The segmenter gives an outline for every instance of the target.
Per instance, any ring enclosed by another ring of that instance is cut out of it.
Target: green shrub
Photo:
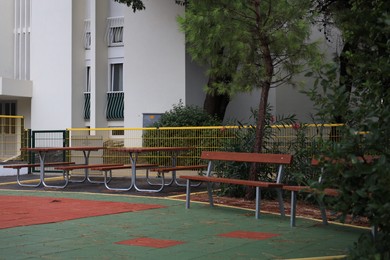
[[[208,114],[202,109],[196,106],[184,106],[181,101],[179,104],[173,106],[171,110],[164,113],[159,120],[159,121],[154,124],[155,129],[151,129],[144,132],[143,139],[143,145],[147,147],[193,147],[197,148],[186,152],[180,153],[177,164],[180,165],[185,165],[198,164],[200,154],[202,150],[221,146],[219,137],[228,136],[230,131],[222,131],[219,129],[201,130],[202,136],[198,137],[200,132],[195,129],[164,129],[164,127],[185,127],[208,126],[217,126],[221,125],[221,122]],[[170,157],[169,153],[159,153],[157,158],[157,154],[147,159],[151,163],[156,163],[162,165],[170,165]]]
[[[184,106],[181,100],[178,105],[173,105],[173,108],[169,111],[165,112],[161,117],[158,122],[157,122],[152,126],[159,127],[174,127],[195,126],[214,126],[221,125],[221,122],[217,118],[210,115],[205,112],[202,108],[195,106]]]

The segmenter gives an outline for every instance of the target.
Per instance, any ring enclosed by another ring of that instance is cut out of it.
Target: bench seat
[[[131,169],[132,167],[132,165],[101,165],[103,166],[98,166],[91,168],[92,170],[107,171],[121,169]],[[137,164],[136,167],[139,168],[147,168],[159,166],[156,164]]]
[[[73,165],[65,166],[59,166],[54,168],[58,170],[69,171],[79,169],[88,169],[96,167],[113,166],[120,166],[123,164],[87,164],[89,165],[83,164],[77,164]]]
[[[312,188],[309,186],[295,186],[283,185],[283,190],[299,192],[312,193],[319,194],[323,194],[329,196],[333,196],[335,197],[339,195],[339,190],[335,189],[327,188],[323,190],[316,189]]]
[[[31,168],[40,167],[40,163],[32,163],[30,164],[16,164],[4,165],[3,168],[17,169],[16,174],[17,184],[18,182],[19,186],[26,187],[37,187],[42,183],[40,182],[37,184],[31,184],[23,183],[21,179],[20,178],[20,170],[23,168]],[[76,163],[72,162],[47,162],[46,164],[45,162],[45,167],[65,166],[69,165],[73,165]]]
[[[203,151],[200,159],[208,161],[206,176],[198,175],[193,176],[185,175],[179,177],[187,180],[186,187],[186,208],[189,209],[190,205],[191,181],[203,182],[207,182],[207,188],[210,206],[213,206],[212,183],[222,183],[255,187],[256,191],[256,203],[255,218],[258,219],[260,214],[260,206],[261,194],[260,188],[268,188],[275,189],[278,195],[279,207],[281,215],[284,216],[284,205],[282,195],[282,190],[283,185],[281,182],[283,175],[283,166],[291,164],[292,160],[292,156],[288,154],[267,154],[255,153],[233,152],[209,151]],[[212,170],[215,161],[256,163],[267,164],[273,164],[278,166],[278,171],[274,182],[270,181],[271,182],[261,181],[236,179],[232,178],[216,177],[212,176]]]
[[[112,171],[114,170],[127,169],[133,169],[132,165],[131,164],[121,165],[109,165],[105,164],[107,165],[100,165],[92,167],[91,166],[91,170],[103,171],[104,180],[104,184],[105,186],[108,190],[119,191],[126,191],[130,190],[133,186],[134,182],[132,182],[129,188],[118,188],[110,187],[109,184],[112,178]],[[158,167],[158,164],[137,164],[136,167],[138,169],[147,169],[147,173],[148,172],[150,168],[157,167]],[[109,172],[109,176],[108,178],[108,174]]]
[[[186,176],[181,175],[180,178],[184,179],[188,179],[198,181],[210,182],[219,183],[231,184],[238,185],[242,185],[255,187],[272,188],[282,188],[284,184],[276,183],[266,182],[236,179],[218,177],[198,176]]]
[[[10,168],[14,169],[29,168],[40,167],[40,165],[39,163],[36,163],[32,164],[18,164],[4,165],[3,168]],[[49,167],[54,166],[68,165],[75,164],[74,162],[48,162],[50,163],[45,163],[45,166]]]
[[[206,169],[207,167],[207,165],[191,165],[187,166],[183,166],[169,167],[164,167],[154,168],[150,169],[150,171],[163,172],[177,171],[188,170],[199,170]]]

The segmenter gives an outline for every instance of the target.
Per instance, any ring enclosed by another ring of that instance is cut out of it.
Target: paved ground
[[[262,214],[260,220],[254,219],[254,211],[220,206],[212,208],[205,204],[192,202],[190,209],[185,209],[183,201],[175,199],[175,195],[185,193],[184,188],[170,187],[160,193],[120,192],[107,191],[103,185],[91,184],[71,184],[64,190],[41,188],[22,188],[15,184],[15,176],[0,177],[0,200],[6,196],[19,196],[33,200],[37,197],[49,197],[54,201],[60,201],[65,198],[84,200],[158,205],[163,206],[159,208],[89,217],[85,217],[68,220],[0,229],[0,259],[173,259],[287,259],[343,255],[362,232],[370,232],[366,229],[333,224],[326,226],[312,220],[299,219],[296,228],[289,227],[289,218],[270,214]],[[3,205],[0,212],[10,212],[10,206]],[[29,208],[24,217],[29,218]],[[33,207],[27,203],[26,208]]]

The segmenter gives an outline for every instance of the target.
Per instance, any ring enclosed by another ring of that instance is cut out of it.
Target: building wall
[[[14,36],[13,32],[14,24],[14,14],[13,10],[14,0],[2,0],[0,3],[0,10],[1,14],[0,17],[0,33],[1,37],[0,44],[0,76],[6,78],[14,78],[13,72],[14,66],[13,48]]]
[[[159,114],[169,110],[181,100],[184,104],[203,106],[205,95],[203,90],[207,80],[204,69],[195,64],[185,52],[184,34],[178,28],[176,17],[184,14],[184,7],[177,5],[171,0],[145,0],[146,9],[135,13],[125,5],[109,0],[32,0],[31,59],[31,79],[33,83],[32,99],[15,97],[18,103],[18,114],[26,116],[26,126],[35,130],[46,129],[62,129],[70,127],[104,127],[111,126],[142,127],[144,114]],[[308,122],[313,106],[309,99],[291,86],[282,86],[271,90],[269,100],[275,114],[298,114],[299,121]],[[0,43],[0,76],[13,78],[13,58],[14,0],[0,0],[0,32],[2,36]],[[106,99],[109,83],[109,64],[114,60],[121,60],[124,64],[125,121],[107,121],[105,111],[107,103]],[[257,108],[260,97],[260,90],[256,89],[250,93],[243,93],[233,97],[227,109],[225,121],[230,122],[238,120],[244,123],[252,121],[250,108]],[[124,46],[108,48],[105,39],[107,17],[124,16]],[[92,66],[91,111],[91,119],[86,121],[83,117],[84,96],[87,64]],[[88,52],[84,48],[84,19],[90,19],[93,25],[92,47]],[[307,86],[311,86],[311,82],[307,80]],[[0,99],[9,98],[0,95]]]
[[[303,82],[303,86],[294,88],[290,85],[285,85],[281,86],[276,89],[277,94],[276,97],[276,113],[282,115],[295,114],[298,121],[306,123],[318,123],[314,118],[315,108],[313,103],[306,94],[302,93],[303,90],[308,90],[312,88],[315,80],[313,77],[309,78],[304,76],[303,73],[294,78],[298,82]],[[327,31],[328,40],[325,39],[323,31],[318,30],[320,29],[313,26],[310,41],[317,41],[319,44],[319,49],[322,51],[324,60],[329,62],[339,55],[342,45],[340,32],[333,28],[332,31]]]
[[[15,66],[14,57],[15,53],[14,48],[14,41],[15,13],[14,8],[15,0],[2,0],[0,3],[0,33],[1,37],[0,44],[0,80],[3,84],[2,89],[2,95],[0,95],[0,102],[16,102],[17,106],[16,113],[25,117],[25,125],[30,126],[31,89],[32,87],[32,82],[27,80],[15,80],[14,67]]]
[[[35,130],[48,129],[64,129],[72,125],[71,117],[72,105],[72,51],[72,1],[33,0],[32,13],[31,46],[31,79],[34,83],[33,90],[33,97],[31,103],[31,128]]]
[[[106,95],[108,88],[108,56],[107,43],[105,42],[106,22],[108,15],[109,1],[91,0],[92,7],[91,14],[91,24],[96,23],[93,27],[92,35],[91,57],[92,77],[91,100],[91,113],[90,126],[91,128],[98,127],[107,127],[107,122],[105,114],[106,100]]]
[[[177,5],[171,0],[160,0],[156,1],[144,1],[147,10],[134,13],[129,9],[125,12],[124,51],[125,58],[124,69],[125,115],[124,125],[128,127],[137,127],[142,126],[143,113],[162,113],[172,108],[172,104],[176,104],[181,100],[185,103],[185,51],[184,36],[179,30],[176,21],[176,16],[184,13],[184,7]]]
[[[71,69],[72,80],[69,88],[71,88],[71,125],[68,127],[81,127],[85,125],[83,116],[82,112],[84,103],[84,95],[86,80],[85,54],[84,45],[84,23],[87,6],[89,0],[72,0],[72,27],[71,40],[72,52]]]

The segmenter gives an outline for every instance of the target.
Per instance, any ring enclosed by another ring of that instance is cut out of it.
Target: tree
[[[253,0],[249,1],[209,0],[189,1],[184,17],[178,18],[186,37],[187,48],[191,56],[195,61],[209,66],[208,77],[223,77],[227,75],[231,75],[231,80],[214,82],[207,90],[232,96],[238,92],[249,92],[256,88],[261,88],[256,126],[256,140],[252,152],[262,152],[264,133],[266,121],[266,110],[270,88],[287,83],[293,84],[292,75],[302,72],[306,66],[312,66],[318,63],[321,56],[318,52],[316,42],[308,42],[311,27],[309,13],[311,2],[307,0],[291,1],[280,0],[270,1]],[[258,179],[256,165],[252,165],[249,178],[253,180]],[[247,192],[247,197],[253,197],[253,188]]]
[[[177,19],[186,35],[187,49],[194,60],[198,62],[209,66],[208,74],[211,79],[207,90],[210,95],[223,95],[232,96],[239,92],[249,92],[256,88],[261,88],[256,126],[256,140],[252,152],[261,152],[263,148],[264,133],[266,124],[266,110],[270,88],[286,83],[295,84],[292,80],[293,75],[301,72],[306,68],[318,64],[322,58],[317,49],[317,43],[308,41],[311,34],[311,19],[309,10],[311,6],[311,0],[298,0],[294,1],[278,0],[271,1],[253,0],[239,0],[235,1],[227,0],[200,0],[196,1],[175,1],[187,4],[185,16]],[[256,165],[252,165],[249,177],[252,180],[258,179]],[[247,197],[254,197],[253,188],[248,191]],[[121,1],[132,4],[134,9],[135,0]]]
[[[348,214],[367,217],[372,225],[380,232],[374,236],[363,235],[355,245],[354,250],[350,255],[352,259],[390,259],[390,176],[389,172],[390,164],[390,65],[390,44],[388,37],[390,30],[389,2],[384,0],[369,1],[357,0],[350,0],[347,7],[341,12],[334,8],[334,24],[341,30],[345,43],[355,43],[344,54],[349,63],[344,76],[349,79],[339,81],[340,64],[336,63],[319,74],[318,83],[310,93],[319,110],[318,116],[325,121],[331,120],[336,115],[343,114],[346,124],[340,140],[337,144],[331,143],[324,149],[323,154],[339,162],[327,165],[325,188],[331,185],[337,185],[341,192],[339,197],[331,204],[335,210],[342,213],[342,219]],[[377,155],[378,159],[370,163],[357,159],[367,154]],[[349,101],[347,105],[340,105],[347,97]],[[345,89],[351,85],[351,91],[347,94]]]
[[[117,2],[125,4],[133,9],[133,12],[144,10],[145,8],[143,1],[144,0],[114,0]]]

